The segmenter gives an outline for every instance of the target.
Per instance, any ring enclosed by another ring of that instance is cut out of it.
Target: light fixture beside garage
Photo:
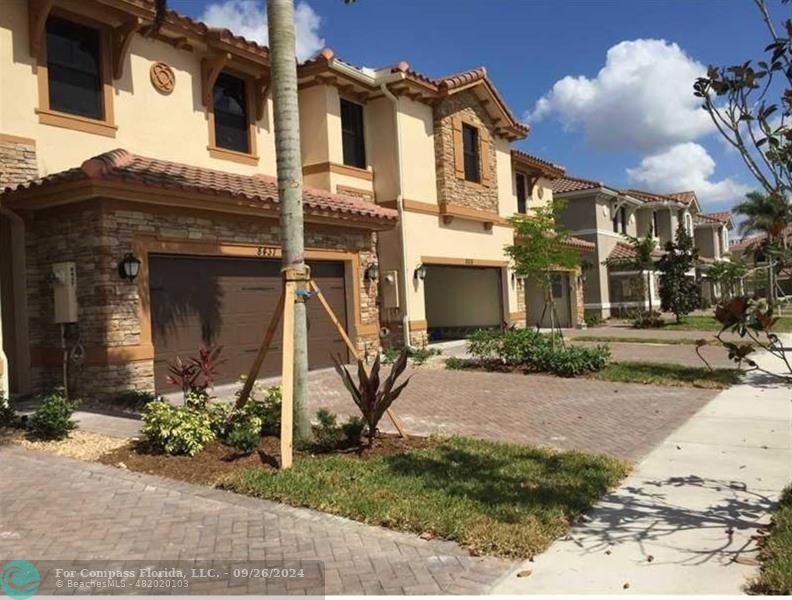
[[[379,278],[379,271],[377,263],[372,263],[364,270],[364,278],[366,282],[377,281]]]
[[[134,281],[139,272],[141,261],[131,253],[127,253],[118,265],[118,269],[120,277],[125,280]]]
[[[423,264],[419,264],[417,268],[415,269],[414,274],[414,280],[423,280],[426,278],[427,270]]]

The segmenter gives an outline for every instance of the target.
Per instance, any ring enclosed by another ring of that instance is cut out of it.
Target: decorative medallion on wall
[[[161,62],[157,62],[152,65],[150,69],[150,79],[153,86],[159,91],[164,94],[170,94],[173,90],[175,86],[175,75],[172,69],[166,64]]]

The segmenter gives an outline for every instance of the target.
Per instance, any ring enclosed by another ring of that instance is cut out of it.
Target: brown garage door
[[[174,387],[166,382],[168,363],[178,356],[184,358],[196,355],[201,344],[222,345],[225,362],[221,365],[218,383],[234,382],[249,370],[276,305],[280,291],[280,262],[276,260],[216,257],[199,257],[164,255],[154,255],[149,258],[152,331],[155,354],[155,385],[158,392],[176,391]],[[309,341],[309,368],[314,369],[332,366],[331,353],[348,357],[344,342],[331,323],[318,300],[312,299],[307,302]],[[344,270],[343,262],[310,262],[313,277],[345,327],[347,323]],[[260,376],[278,375],[281,367],[281,328],[262,367]]]

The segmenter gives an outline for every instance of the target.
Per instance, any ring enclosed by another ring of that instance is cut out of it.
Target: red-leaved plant
[[[390,372],[383,383],[380,376],[380,357],[378,353],[369,373],[363,360],[358,359],[358,381],[354,380],[348,369],[344,366],[339,358],[333,357],[335,368],[359,409],[367,425],[367,433],[370,446],[375,438],[378,423],[387,410],[399,396],[409,382],[410,378],[396,386],[396,381],[406,368],[409,353],[409,349],[405,348],[394,362]]]
[[[219,366],[226,361],[220,359],[223,346],[216,347],[203,345],[199,349],[197,357],[192,357],[185,361],[178,356],[173,361],[168,363],[169,374],[166,378],[167,382],[180,388],[186,398],[189,393],[204,393],[209,388],[213,387],[219,372]]]

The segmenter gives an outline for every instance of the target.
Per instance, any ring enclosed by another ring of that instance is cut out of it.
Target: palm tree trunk
[[[294,0],[268,0],[267,6],[275,137],[282,248],[282,262],[284,266],[299,267],[304,266],[304,230],[302,196],[302,173],[295,46]],[[295,304],[294,327],[294,442],[306,441],[312,436],[307,403],[307,332],[306,307],[302,301]]]

